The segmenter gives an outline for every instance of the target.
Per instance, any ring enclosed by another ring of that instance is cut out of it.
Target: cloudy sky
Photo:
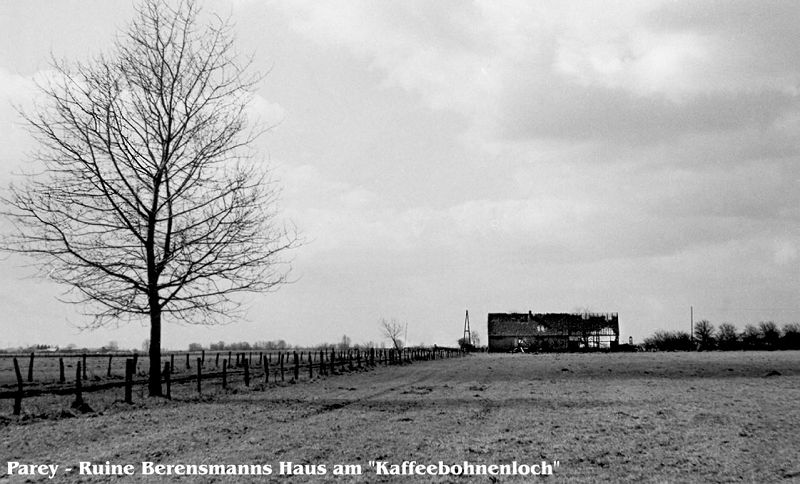
[[[800,321],[800,4],[792,1],[586,1],[216,1],[205,2],[205,10],[232,16],[240,52],[255,55],[255,68],[268,72],[252,109],[277,126],[259,141],[258,148],[283,186],[282,211],[303,233],[307,243],[293,254],[293,283],[272,294],[250,297],[247,321],[215,328],[167,325],[164,346],[183,349],[190,342],[284,339],[295,344],[334,342],[346,334],[355,342],[380,341],[379,318],[407,321],[410,343],[453,344],[462,332],[465,309],[485,343],[487,312],[592,310],[619,313],[622,338],[640,340],[658,329],[688,329],[690,305],[697,318],[743,325],[769,319],[782,323]],[[121,1],[19,1],[2,2],[0,15],[0,182],[6,186],[34,147],[13,107],[32,103],[34,80],[47,75],[50,56],[82,61],[104,50],[133,14],[131,4]],[[139,347],[148,333],[138,322],[86,333],[78,329],[85,317],[56,300],[61,288],[31,277],[25,260],[10,256],[0,262],[0,347],[39,343],[101,345],[113,339],[125,347]]]

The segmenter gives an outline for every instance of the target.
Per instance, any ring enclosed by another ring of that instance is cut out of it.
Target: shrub
[[[663,351],[685,351],[691,349],[691,338],[688,332],[682,331],[677,331],[673,332],[667,331],[657,331],[654,335],[645,339],[644,344],[645,349]]]
[[[758,328],[751,324],[747,324],[745,328],[741,335],[741,340],[743,348],[749,350],[758,349],[760,346],[760,332]]]
[[[717,331],[717,336],[718,348],[722,350],[732,350],[739,349],[740,343],[736,328],[733,324],[727,323],[721,323]]]
[[[775,349],[778,345],[780,338],[780,332],[776,324],[771,321],[763,321],[759,323],[758,329],[760,334],[763,349]]]
[[[780,347],[784,349],[800,349],[800,324],[796,323],[789,323],[783,326],[783,335],[780,342]]]
[[[695,339],[698,343],[700,350],[708,350],[713,349],[715,342],[714,334],[715,332],[714,326],[707,320],[699,320],[694,327],[694,333]]]

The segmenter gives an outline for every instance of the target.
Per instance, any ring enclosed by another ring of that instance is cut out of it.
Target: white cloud
[[[454,110],[472,120],[483,136],[517,140],[534,138],[611,139],[616,142],[653,143],[691,132],[727,130],[745,126],[768,126],[778,118],[797,111],[796,97],[800,68],[783,68],[779,77],[752,75],[764,54],[729,36],[731,28],[715,29],[712,18],[705,24],[661,20],[676,14],[668,2],[618,2],[612,7],[594,2],[505,2],[462,3],[436,2],[288,2],[281,5],[298,31],[330,48],[341,47],[370,60],[374,68],[385,74],[385,82],[418,93],[432,108]],[[783,63],[797,66],[795,49],[787,44],[778,52],[770,51],[773,68]],[[764,31],[786,22],[766,8],[759,8],[758,26]]]
[[[279,104],[268,100],[260,94],[255,94],[251,100],[247,107],[247,116],[251,123],[259,123],[268,128],[277,128],[285,119],[287,114],[285,109]]]

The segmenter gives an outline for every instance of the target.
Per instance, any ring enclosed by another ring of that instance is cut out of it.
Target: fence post
[[[228,360],[224,358],[222,368],[222,388],[225,389],[227,388],[227,366]]]
[[[279,355],[280,366],[281,380],[283,383],[285,380],[284,354],[282,351]]]
[[[80,406],[84,403],[82,396],[82,390],[81,375],[82,377],[81,363],[79,362],[76,369],[76,384],[75,382],[76,387],[75,392],[76,396],[75,400],[73,404],[73,408],[76,408]]]
[[[205,351],[203,348],[201,351],[201,362],[204,366],[205,358]]]
[[[202,370],[202,361],[201,357],[197,357],[197,388],[198,394],[201,394],[201,390]]]
[[[109,355],[108,365],[107,370],[107,377],[111,377],[112,375],[111,371],[113,355]]]
[[[133,375],[135,371],[135,366],[134,359],[126,359],[125,382],[125,403],[132,404],[132,387]]]
[[[65,373],[63,357],[59,357],[59,382],[61,383],[65,383]]]
[[[174,370],[175,365],[174,362],[174,354],[170,354],[170,359],[169,366],[170,372],[171,374]]]
[[[309,379],[313,379],[313,356],[314,352],[313,351],[309,351],[308,355],[309,373]]]
[[[171,400],[171,374],[172,370],[170,362],[166,362],[163,373],[164,373],[166,388],[166,398]]]
[[[136,374],[138,371],[138,356],[139,358],[138,352],[134,352],[133,357],[133,374]]]
[[[269,361],[267,358],[263,358],[264,378],[265,384],[269,382]]]
[[[331,348],[330,357],[330,372],[331,376],[336,374],[335,367],[335,349]]]
[[[31,352],[29,362],[28,372],[27,379],[28,383],[33,381],[33,377],[34,357],[35,357],[34,352]]]
[[[243,361],[242,361],[244,369],[244,378],[245,386],[248,387],[250,383],[249,358],[243,358]]]
[[[218,368],[219,366],[219,352],[216,353],[215,362],[215,368]]]
[[[185,364],[186,370],[190,370],[191,369],[190,362],[190,356],[188,352],[186,355],[186,362]]]
[[[87,363],[86,365],[87,358],[86,353],[82,353],[82,375],[83,379],[87,379]]]
[[[17,391],[15,397],[13,409],[13,415],[20,415],[21,411],[21,403],[23,396],[23,381],[17,358],[14,356],[13,361],[14,367],[17,380]]]
[[[299,359],[297,351],[293,351],[294,363],[294,380],[295,382],[299,380]]]

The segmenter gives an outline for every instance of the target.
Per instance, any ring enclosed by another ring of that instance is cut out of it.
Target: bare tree
[[[458,343],[459,347],[466,350],[471,351],[476,348],[480,346],[480,339],[478,331],[472,330],[469,338],[465,337],[459,338]]]
[[[783,349],[800,349],[800,324],[796,323],[787,323],[782,327],[782,331],[783,335],[781,341]]]
[[[472,343],[474,347],[479,347],[480,345],[480,336],[478,332],[474,330],[471,333],[471,335]]]
[[[390,339],[395,349],[399,351],[405,346],[402,337],[406,327],[401,323],[394,319],[388,320],[381,318],[379,323],[384,336]]]
[[[5,211],[17,229],[4,239],[3,248],[37,257],[46,276],[69,287],[63,300],[82,304],[93,318],[87,327],[94,328],[123,320],[149,316],[150,395],[162,395],[159,375],[162,315],[190,324],[215,324],[237,318],[241,303],[235,295],[244,292],[267,291],[285,282],[288,269],[280,257],[297,243],[296,235],[277,222],[275,187],[255,161],[250,143],[264,130],[247,122],[246,109],[261,76],[248,74],[249,62],[240,62],[233,49],[229,23],[218,19],[208,26],[199,25],[197,5],[192,1],[143,0],[127,32],[119,37],[110,53],[73,66],[54,60],[55,79],[40,86],[46,101],[25,116],[42,148],[37,157],[44,171],[27,177],[21,186],[11,185]]]
[[[762,344],[765,348],[774,349],[778,344],[780,337],[780,331],[776,323],[772,321],[763,321],[758,323],[758,329],[762,340]]]
[[[717,332],[717,337],[719,348],[723,350],[729,350],[736,349],[739,343],[739,338],[735,325],[728,323],[723,323],[719,325]]]
[[[338,346],[339,351],[345,351],[351,348],[351,341],[352,341],[350,337],[344,334]]]
[[[759,340],[761,335],[759,328],[751,324],[747,324],[741,334],[740,337],[742,344],[745,349],[756,349],[760,344]]]
[[[697,339],[702,350],[708,350],[712,348],[714,341],[714,337],[715,329],[712,323],[707,320],[701,320],[694,324],[694,337]]]

